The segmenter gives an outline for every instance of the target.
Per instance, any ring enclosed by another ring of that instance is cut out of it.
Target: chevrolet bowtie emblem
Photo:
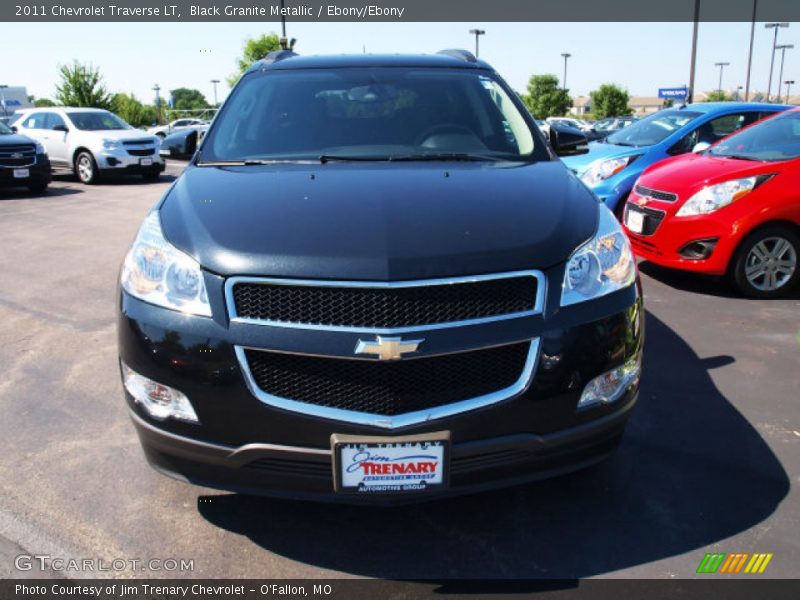
[[[647,197],[641,197],[637,199],[636,198],[636,203],[640,206],[644,206],[648,204],[649,202],[649,198]]]
[[[416,352],[420,344],[424,343],[424,339],[408,340],[404,340],[400,337],[387,337],[377,336],[376,341],[363,340],[359,340],[355,349],[355,354],[363,354],[377,356],[379,360],[396,360],[401,359],[404,354]]]

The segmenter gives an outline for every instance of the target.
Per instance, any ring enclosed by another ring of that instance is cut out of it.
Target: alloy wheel
[[[798,258],[797,251],[790,241],[781,237],[768,237],[757,242],[750,250],[745,261],[745,275],[748,282],[752,287],[760,291],[767,292],[778,290],[790,281],[798,265]]]

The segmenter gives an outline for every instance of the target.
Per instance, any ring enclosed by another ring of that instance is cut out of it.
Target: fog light
[[[128,367],[125,363],[121,361],[121,366],[123,381],[126,390],[131,394],[135,401],[143,407],[149,415],[158,420],[164,420],[171,417],[180,420],[192,422],[199,422],[195,412],[187,397],[181,392],[172,388],[149,379],[137,373]]]
[[[581,409],[598,404],[609,404],[618,400],[629,386],[634,385],[638,382],[641,372],[641,353],[617,368],[610,370],[591,380],[585,387],[576,408]]]

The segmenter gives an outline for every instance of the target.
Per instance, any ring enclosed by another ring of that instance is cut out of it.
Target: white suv
[[[156,179],[165,168],[165,164],[159,153],[160,139],[132,127],[116,115],[106,110],[90,108],[49,107],[17,111],[13,125],[17,131],[40,142],[45,146],[53,168],[73,171],[84,184],[95,183],[101,175],[114,174],[138,174],[148,179]]]

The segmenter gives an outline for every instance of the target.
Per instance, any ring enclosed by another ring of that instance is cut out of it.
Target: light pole
[[[1,85],[0,86],[0,104],[2,104],[4,117],[8,116],[6,105],[5,96],[3,90],[9,86],[7,84],[3,84]]]
[[[747,70],[745,92],[745,101],[749,100],[750,81],[752,61],[752,57],[754,40],[754,35],[757,10],[757,0],[753,0],[753,9],[752,14],[750,38]]]
[[[693,29],[691,55],[690,66],[690,73],[688,91],[686,100],[686,104],[691,104],[693,100],[695,76],[696,58],[699,17],[699,0],[694,0],[693,23]]]
[[[722,81],[723,71],[725,66],[729,66],[731,64],[728,62],[716,62],[715,66],[720,68],[719,83],[718,88],[718,92],[721,96],[722,92]]]
[[[153,90],[156,94],[156,103],[158,114],[158,123],[161,124],[162,120],[161,101],[159,93],[161,89],[159,85],[155,83]]]
[[[217,84],[221,82],[219,81],[221,80],[213,79],[209,81],[213,84],[213,88],[214,106],[216,107],[218,106],[217,95]]]
[[[486,34],[485,30],[477,29],[469,29],[469,33],[475,35],[475,53],[476,59],[479,55],[479,36]]]
[[[774,36],[772,48],[770,68],[769,79],[767,93],[767,102],[770,98],[771,86],[774,64],[775,50],[777,43],[778,28],[785,28],[789,27],[789,22],[774,22],[772,23],[765,23],[765,29],[774,29]]]
[[[776,46],[775,49],[777,50],[781,50],[781,63],[779,72],[779,76],[777,84],[777,88],[778,92],[776,102],[780,102],[780,82],[782,81],[784,64],[785,56],[785,51],[788,49],[792,49],[795,47],[791,44],[783,44],[785,45]]]
[[[572,56],[570,53],[562,53],[561,55],[564,59],[564,71],[563,84],[562,86],[566,91],[567,87],[567,63],[568,59]]]
[[[796,80],[787,80],[784,82],[786,86],[786,103],[788,103],[790,94],[789,95],[790,90],[790,86],[794,84]]]

